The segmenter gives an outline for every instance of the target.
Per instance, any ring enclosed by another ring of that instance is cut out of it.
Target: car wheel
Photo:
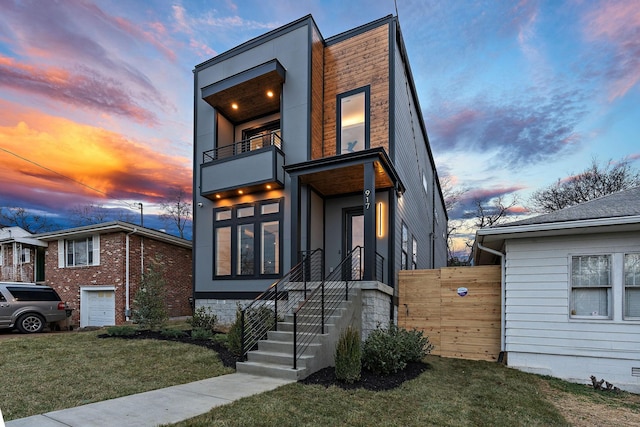
[[[44,329],[45,323],[44,319],[39,315],[34,313],[31,313],[20,316],[16,325],[18,330],[23,333],[36,333],[40,332]]]

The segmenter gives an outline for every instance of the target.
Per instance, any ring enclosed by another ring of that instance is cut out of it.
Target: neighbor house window
[[[624,254],[624,284],[625,288],[624,297],[624,318],[640,318],[640,254]]]
[[[214,277],[240,278],[263,277],[271,277],[280,275],[282,213],[281,200],[270,200],[217,209],[215,213],[214,232]]]
[[[338,95],[337,100],[337,154],[346,154],[362,150],[369,148],[369,86]]]
[[[408,269],[408,230],[406,225],[402,221],[401,228],[401,269],[406,270]]]
[[[589,255],[587,256],[573,256],[571,260],[571,316],[587,316],[610,317],[611,285],[611,255]]]
[[[30,263],[31,261],[31,252],[29,248],[22,248],[21,251],[21,263]]]

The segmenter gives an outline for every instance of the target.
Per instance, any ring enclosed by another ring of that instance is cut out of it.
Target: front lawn
[[[294,383],[263,394],[242,399],[231,404],[216,408],[206,414],[173,425],[174,427],[251,426],[423,426],[550,426],[637,425],[640,420],[640,396],[627,393],[618,394],[597,392],[585,386],[574,385],[558,380],[525,373],[494,363],[442,358],[429,355],[425,360],[430,367],[419,376],[390,391],[346,390],[339,387]],[[572,407],[564,407],[563,403],[569,403]]]
[[[0,343],[0,370],[2,377],[0,388],[0,405],[5,421],[166,387],[190,382],[234,372],[232,368],[224,368],[215,351],[199,346],[156,340],[129,340],[96,338],[103,331],[58,333],[36,336],[18,335],[14,338],[3,337]]]

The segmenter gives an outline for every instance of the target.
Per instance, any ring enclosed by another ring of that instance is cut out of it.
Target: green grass
[[[170,386],[199,380],[233,372],[233,370],[223,366],[213,351],[193,345],[157,340],[126,340],[115,338],[101,339],[96,336],[103,331],[43,335],[38,337],[20,336],[13,338],[3,338],[0,342],[0,370],[2,377],[0,388],[0,405],[5,421]]]
[[[547,380],[552,387],[563,392],[593,394],[595,393],[584,385],[571,385],[563,381],[525,373],[494,363],[441,358],[430,356],[426,360],[431,367],[414,380],[405,383],[395,390],[380,392],[357,390],[346,391],[336,387],[326,388],[316,385],[291,384],[263,394],[239,400],[231,404],[216,408],[206,414],[172,425],[177,427],[214,426],[369,426],[375,425],[386,426],[565,426],[569,424],[552,403],[554,396],[540,390],[540,384]],[[618,399],[624,400],[624,395],[606,395],[595,392],[602,403],[615,406]]]

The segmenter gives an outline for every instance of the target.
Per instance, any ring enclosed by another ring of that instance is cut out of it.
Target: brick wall
[[[73,309],[72,324],[80,326],[80,309],[81,287],[100,286],[109,286],[115,288],[115,322],[120,325],[126,321],[125,311],[126,305],[126,233],[122,232],[100,234],[100,265],[94,266],[70,267],[58,268],[58,241],[50,241],[45,256],[45,272],[46,284],[56,289],[60,296]],[[192,250],[134,234],[130,236],[129,250],[130,254],[129,273],[130,305],[133,309],[133,300],[140,285],[142,269],[148,267],[153,260],[160,259],[167,287],[167,307],[171,317],[192,315],[189,299],[192,295]]]
[[[2,260],[0,263],[0,280],[4,281],[21,282],[33,282],[35,279],[34,266],[36,253],[32,247],[23,246],[30,251],[29,262],[20,262],[20,251],[21,245],[18,245],[18,263],[14,265],[14,259],[13,244],[5,244],[1,252]]]

